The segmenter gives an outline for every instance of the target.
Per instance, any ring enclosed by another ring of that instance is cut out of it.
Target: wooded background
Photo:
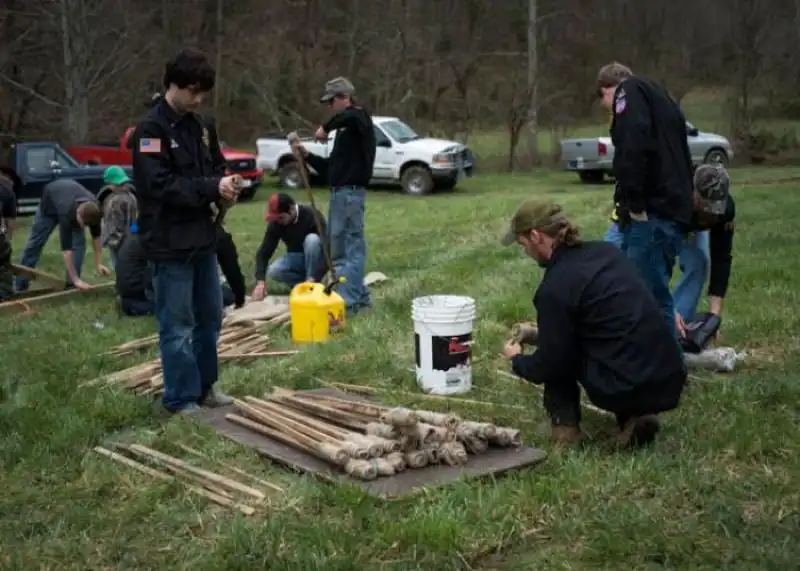
[[[502,141],[497,150],[505,166],[527,165],[548,160],[538,143],[542,132],[559,136],[580,125],[605,122],[595,95],[595,76],[600,65],[616,59],[631,66],[635,72],[662,82],[678,100],[697,89],[714,91],[724,112],[726,131],[743,157],[756,156],[768,145],[788,152],[798,147],[796,130],[764,130],[758,121],[800,119],[800,0],[235,0],[4,0],[0,13],[0,133],[3,143],[39,137],[63,142],[112,142],[144,113],[144,102],[160,88],[164,62],[183,46],[203,48],[217,68],[217,86],[207,108],[217,119],[224,141],[253,149],[256,137],[316,125],[325,112],[317,102],[326,79],[345,74],[356,84],[360,101],[374,113],[398,115],[420,131],[466,140],[491,131]]]

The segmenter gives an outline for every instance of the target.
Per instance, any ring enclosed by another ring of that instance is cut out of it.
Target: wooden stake
[[[182,468],[189,472],[206,479],[227,489],[237,491],[260,500],[266,499],[264,493],[258,490],[240,483],[234,480],[194,466],[174,457],[162,453],[145,446],[138,444],[132,444],[130,449],[146,455],[159,462]]]
[[[599,414],[606,416],[614,417],[615,415],[609,411],[603,410],[589,402],[585,402],[582,398],[579,404],[586,409],[591,410]],[[502,370],[497,370],[496,373],[507,378],[522,381],[524,380],[512,374]],[[541,392],[545,389],[542,386],[531,383],[526,383],[527,385],[532,386]]]
[[[99,446],[92,449],[97,453],[107,457],[121,464],[125,465],[138,471],[164,481],[172,482],[177,480],[174,476],[161,472],[124,456]],[[186,489],[215,503],[222,506],[236,509],[246,515],[254,515],[255,509],[250,506],[243,505],[235,502],[228,498],[193,485],[185,485]]]
[[[178,443],[177,446],[188,453],[189,453],[198,457],[208,459],[242,476],[246,477],[259,484],[278,492],[284,493],[286,491],[283,488],[260,478],[241,469],[218,460],[215,460],[202,453],[197,450],[185,445]]]

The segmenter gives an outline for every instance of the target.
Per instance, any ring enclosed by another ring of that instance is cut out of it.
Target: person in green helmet
[[[123,241],[129,235],[131,227],[138,217],[138,206],[132,181],[120,166],[109,166],[104,173],[104,182],[106,186],[100,191],[99,196],[103,218],[102,223],[101,243],[109,252],[112,263],[112,267],[116,268],[119,252]]]

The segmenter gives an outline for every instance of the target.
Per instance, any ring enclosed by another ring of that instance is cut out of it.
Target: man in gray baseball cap
[[[329,103],[338,96],[346,96],[351,99],[355,92],[355,87],[347,78],[339,76],[325,83],[324,92],[320,99],[320,103]]]
[[[340,76],[327,82],[320,100],[332,113],[326,122],[316,130],[315,139],[329,145],[327,157],[316,155],[306,150],[297,138],[290,142],[292,147],[303,154],[311,167],[327,180],[331,188],[328,223],[331,265],[335,268],[336,275],[347,279],[337,287],[337,291],[345,301],[348,313],[352,315],[372,305],[369,289],[363,284],[367,251],[364,226],[366,188],[372,178],[376,147],[374,128],[370,114],[352,99],[356,89],[348,79]],[[335,133],[332,145],[328,142],[331,133]]]
[[[697,309],[708,274],[707,290],[710,314],[720,317],[731,274],[735,211],[735,204],[730,191],[730,177],[724,166],[715,164],[704,164],[697,167],[694,174],[693,214],[690,224],[690,238],[685,240],[679,255],[680,277],[673,291],[673,295],[676,313],[675,318],[679,337],[685,337],[688,324],[706,318],[707,314],[697,315]]]

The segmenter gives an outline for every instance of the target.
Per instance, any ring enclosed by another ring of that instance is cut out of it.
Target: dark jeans
[[[291,288],[311,277],[316,281],[320,281],[324,277],[325,269],[325,262],[320,237],[316,234],[309,234],[304,238],[303,252],[288,252],[268,266],[267,277],[271,279],[285,284]]]
[[[544,389],[543,405],[550,417],[553,425],[564,426],[577,426],[581,420],[581,411],[580,402],[582,385],[589,400],[597,407],[615,414],[620,428],[631,417],[656,414],[677,408],[686,379],[685,374],[673,379],[641,385],[627,392],[610,395],[598,392],[577,381],[567,381],[556,384],[545,384]]]
[[[675,307],[670,287],[670,281],[676,259],[682,249],[686,233],[679,224],[673,221],[657,218],[651,218],[644,222],[632,220],[623,228],[623,250],[634,264],[647,287],[651,291],[676,342],[678,338],[675,323]]]
[[[334,187],[331,192],[328,221],[329,225],[330,250],[331,262],[335,269],[337,277],[345,277],[346,281],[335,289],[344,299],[348,312],[355,313],[360,309],[372,305],[368,288],[364,285],[365,265],[367,250],[364,232],[365,192],[364,187]]]
[[[35,214],[28,239],[22,253],[20,262],[22,266],[33,268],[37,266],[42,251],[52,233],[58,226],[58,220],[43,216],[39,207]],[[72,246],[73,262],[77,275],[80,276],[86,247],[84,229],[75,229],[72,238]],[[15,288],[17,292],[27,291],[30,282],[22,276],[17,276],[15,280]],[[72,282],[67,274],[65,281],[67,286],[71,288]]]
[[[190,262],[155,262],[153,282],[155,295],[156,315],[159,327],[159,344],[163,372],[164,392],[162,400],[164,407],[171,412],[177,412],[191,404],[200,404],[218,379],[218,365],[217,344],[222,324],[222,297],[216,255],[212,253],[194,255]]]

